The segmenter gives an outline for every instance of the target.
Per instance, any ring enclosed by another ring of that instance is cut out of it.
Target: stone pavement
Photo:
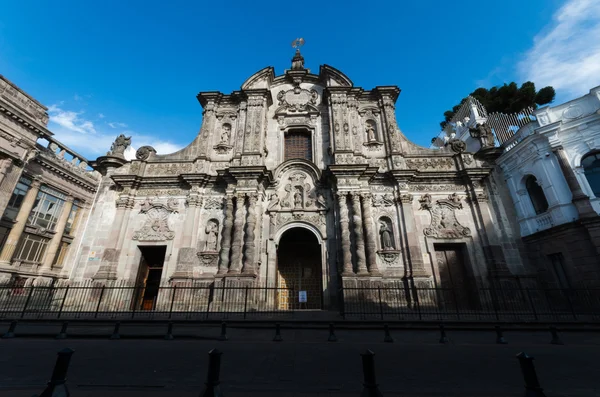
[[[251,396],[283,397],[302,396],[360,396],[362,376],[360,353],[369,348],[376,353],[375,361],[378,380],[384,397],[449,397],[453,396],[494,397],[523,396],[524,388],[516,354],[523,350],[534,356],[539,379],[548,397],[587,397],[600,396],[600,384],[598,380],[600,349],[600,333],[561,333],[565,346],[551,345],[549,332],[506,332],[507,345],[496,345],[494,332],[460,331],[448,332],[451,343],[447,345],[438,344],[439,334],[434,331],[393,331],[395,344],[383,343],[383,331],[338,330],[339,342],[327,342],[327,332],[323,330],[292,330],[283,328],[283,343],[272,342],[273,330],[228,329],[229,342],[218,342],[213,331],[195,339],[177,339],[170,341],[145,339],[137,340],[76,339],[56,340],[49,338],[20,338],[0,340],[0,396],[29,397],[42,390],[51,373],[58,350],[68,346],[75,350],[68,378],[72,397],[121,396],[134,397],[199,396],[206,378],[207,352],[215,346],[223,351],[221,373],[222,389],[226,397]]]

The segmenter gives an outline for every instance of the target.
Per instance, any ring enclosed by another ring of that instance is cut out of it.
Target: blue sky
[[[118,133],[133,135],[133,147],[150,144],[163,154],[186,146],[199,131],[202,110],[195,97],[199,91],[217,90],[228,93],[239,88],[246,78],[264,66],[274,66],[277,74],[289,67],[293,51],[289,43],[298,36],[307,40],[302,50],[307,67],[317,72],[320,64],[329,64],[343,71],[358,86],[369,89],[379,85],[396,85],[403,89],[397,104],[397,118],[401,129],[411,140],[426,146],[437,133],[445,111],[478,86],[486,87],[512,81],[533,80],[539,87],[550,84],[557,88],[557,103],[579,97],[600,82],[600,0],[415,1],[332,1],[328,2],[170,1],[7,1],[0,17],[0,73],[50,108],[51,128],[57,138],[89,158],[104,154]]]

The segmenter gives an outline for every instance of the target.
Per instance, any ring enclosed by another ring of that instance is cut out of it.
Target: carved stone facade
[[[152,147],[140,148],[130,163],[119,157],[129,137],[118,137],[109,153],[90,164],[103,175],[78,257],[73,261],[71,273],[74,280],[90,280],[107,286],[119,279],[133,284],[143,278],[149,255],[161,255],[161,283],[166,286],[200,282],[209,284],[276,287],[298,285],[298,280],[286,279],[278,264],[279,246],[298,230],[308,231],[315,241],[299,251],[317,252],[311,263],[297,262],[291,273],[320,285],[319,307],[332,308],[339,302],[339,288],[355,286],[403,285],[410,296],[412,287],[443,286],[436,252],[449,247],[462,252],[466,260],[461,266],[475,279],[478,287],[487,286],[499,277],[517,275],[526,272],[520,258],[506,264],[506,247],[512,247],[517,233],[503,234],[497,226],[498,207],[503,205],[488,188],[492,168],[477,161],[460,144],[444,150],[432,150],[409,143],[396,123],[395,106],[400,90],[394,86],[380,86],[369,91],[354,86],[351,80],[337,69],[323,64],[316,75],[304,68],[297,52],[295,67],[276,77],[273,67],[264,68],[247,79],[234,93],[202,92],[197,97],[204,111],[199,135],[184,149],[172,154],[158,155]],[[495,271],[498,263],[507,265],[508,271],[502,275]]]

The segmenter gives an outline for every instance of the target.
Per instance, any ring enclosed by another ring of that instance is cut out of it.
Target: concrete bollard
[[[173,322],[170,322],[168,323],[167,332],[164,338],[166,340],[172,340],[174,339],[173,332]]]
[[[4,334],[3,334],[2,338],[5,339],[14,338],[15,336],[15,332],[17,324],[17,321],[15,320],[10,323],[8,331]]]
[[[338,340],[337,336],[335,334],[335,328],[334,323],[329,323],[329,333],[328,342],[337,342]]]
[[[552,338],[550,342],[551,344],[558,345],[564,345],[563,341],[560,338],[558,334],[557,328],[554,326],[550,326],[550,330]]]
[[[283,340],[281,335],[280,324],[278,323],[276,323],[275,328],[275,335],[273,339],[273,341],[278,342],[284,341]]]
[[[228,339],[226,328],[226,323],[223,321],[221,324],[221,333],[218,339],[220,341],[227,341]]]
[[[444,344],[450,343],[449,342],[449,340],[446,334],[444,325],[442,324],[440,324],[440,338],[439,343]]]
[[[62,325],[61,330],[58,335],[56,335],[55,339],[66,339],[67,337],[67,332],[68,322],[64,321]]]
[[[205,383],[205,389],[201,392],[200,397],[223,397],[223,394],[220,389],[220,368],[221,358],[222,352],[221,352],[215,348],[209,352],[209,365],[207,373],[207,379]]]
[[[379,389],[377,384],[376,379],[374,364],[374,353],[370,350],[365,351],[367,352],[361,354],[362,358],[363,374],[364,375],[363,388],[360,397],[381,397],[383,396]]]
[[[115,325],[112,335],[110,336],[110,340],[116,340],[120,339],[120,332],[119,334],[120,328],[120,322],[116,322]]]
[[[385,331],[384,342],[387,343],[393,343],[394,341],[390,333],[389,325],[387,324],[388,323],[384,324],[384,333]]]
[[[54,367],[51,379],[44,390],[38,397],[69,397],[70,395],[66,383],[66,376],[70,361],[74,351],[68,348],[66,348],[58,352],[58,357]]]
[[[495,326],[496,336],[496,344],[507,344],[507,342],[504,337],[503,334],[503,332],[500,326],[498,325]]]
[[[522,352],[517,355],[520,365],[525,384],[525,397],[546,397],[539,383],[533,362],[533,357],[529,356],[524,352]]]

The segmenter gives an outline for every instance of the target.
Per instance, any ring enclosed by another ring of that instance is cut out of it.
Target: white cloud
[[[49,116],[51,122],[72,131],[84,134],[95,133],[95,128],[93,122],[80,117],[84,112],[67,111],[57,107],[61,105],[51,105],[48,109]]]
[[[48,111],[50,118],[49,128],[54,133],[57,140],[89,159],[94,159],[99,156],[106,155],[115,139],[121,133],[132,137],[132,146],[124,153],[127,160],[135,158],[136,149],[142,146],[149,145],[154,147],[158,154],[168,154],[179,150],[184,146],[150,135],[137,133],[127,130],[116,131],[112,130],[104,131],[90,120],[83,117],[84,111],[65,110],[61,107],[63,103],[49,106]],[[126,123],[107,123],[114,129],[127,127]]]
[[[531,80],[540,88],[551,84],[558,92],[571,97],[585,94],[592,88],[600,84],[600,0],[568,0],[554,15],[552,22],[540,33],[534,38],[533,46],[524,56],[518,66],[518,72],[523,80]]]
[[[102,119],[106,117],[103,113],[99,113],[98,116],[98,118]]]
[[[119,122],[110,122],[108,123],[107,123],[110,127],[114,129],[119,128],[126,128],[127,126],[127,124]]]

